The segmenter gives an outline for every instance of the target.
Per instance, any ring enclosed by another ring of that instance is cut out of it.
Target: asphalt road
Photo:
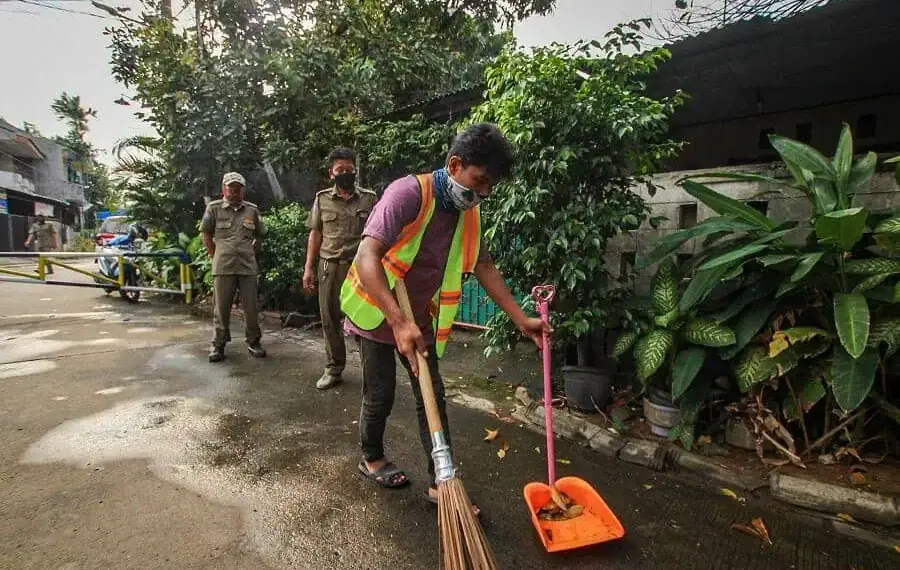
[[[359,371],[354,354],[343,387],[322,394],[312,387],[324,364],[317,334],[273,331],[264,338],[271,357],[253,361],[238,341],[229,346],[228,361],[214,366],[205,360],[210,324],[178,307],[151,300],[134,306],[94,290],[0,283],[0,565],[1,569],[299,569],[418,570],[437,567],[436,509],[422,499],[426,474],[407,385],[399,384],[397,405],[388,427],[388,452],[415,481],[410,488],[394,491],[378,489],[356,473]],[[746,505],[708,491],[692,481],[614,462],[566,442],[558,443],[559,475],[576,474],[592,482],[617,514],[628,532],[623,541],[574,553],[547,555],[532,528],[522,498],[522,485],[545,477],[542,436],[469,409],[454,407],[450,413],[456,454],[467,490],[485,511],[484,525],[502,569],[851,569],[898,568],[900,557],[808,526],[790,512],[749,497]],[[771,547],[728,528],[732,521],[746,522],[757,515],[765,520],[775,544]],[[511,452],[501,460],[495,446],[482,441],[485,427],[498,427]],[[238,320],[232,336],[242,338]]]

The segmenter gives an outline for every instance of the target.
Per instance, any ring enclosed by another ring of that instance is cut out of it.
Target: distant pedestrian
[[[230,329],[231,309],[236,292],[239,288],[245,324],[245,334],[249,353],[255,357],[265,357],[266,353],[261,344],[261,331],[258,318],[258,268],[257,255],[260,250],[265,229],[257,205],[243,200],[246,181],[240,173],[230,172],[223,176],[222,190],[223,199],[213,201],[208,204],[201,223],[204,243],[213,260],[212,271],[214,283],[214,333],[209,358],[209,362],[219,362],[225,358],[224,347],[231,340]]]
[[[37,252],[46,252],[55,251],[58,247],[56,230],[52,222],[47,222],[46,217],[40,214],[36,216],[36,220],[31,226],[24,244],[26,249],[30,248],[33,243]],[[53,269],[52,265],[47,265],[46,273],[53,274]]]
[[[308,221],[310,232],[303,281],[304,290],[310,295],[318,288],[320,312],[324,333],[327,363],[324,373],[316,384],[316,388],[322,390],[330,388],[340,383],[346,362],[346,350],[342,324],[343,316],[340,305],[340,289],[360,243],[362,231],[377,199],[376,193],[356,185],[355,151],[347,148],[337,148],[328,155],[329,175],[334,182],[333,186],[317,193]]]

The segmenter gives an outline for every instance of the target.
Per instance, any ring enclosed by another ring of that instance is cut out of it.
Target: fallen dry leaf
[[[509,442],[503,441],[500,448],[497,452],[497,456],[503,459],[506,455],[510,448]]]
[[[541,453],[541,451],[540,447],[536,447],[535,446],[534,451],[539,454]]]
[[[560,509],[564,511],[568,510],[569,502],[558,490],[555,485],[550,487],[551,493],[551,498],[554,504]]]
[[[762,519],[757,517],[751,520],[750,525],[747,525],[739,523],[733,523],[729,526],[735,530],[752,536],[771,546],[773,543],[766,527]]]
[[[571,460],[561,458],[556,461],[560,464],[567,465],[571,464]]]
[[[856,471],[851,473],[849,478],[852,484],[858,486],[866,484],[866,478],[863,472]]]
[[[758,531],[760,535],[761,539],[769,545],[772,545],[773,543],[770,536],[766,526],[761,518],[757,517],[752,520],[751,523],[752,527]]]
[[[644,484],[643,485],[644,489],[645,489],[649,490],[653,488],[653,485],[651,484],[646,483]]]
[[[720,493],[725,496],[733,499],[737,501],[742,503],[746,502],[746,499],[737,495],[735,492],[727,488],[721,488]]]
[[[710,445],[712,442],[711,437],[708,435],[703,435],[698,438],[697,439],[697,445],[700,446]]]
[[[492,430],[485,428],[486,433],[487,433],[484,439],[485,442],[491,442],[495,440],[498,436],[499,434],[499,428],[494,430]]]
[[[894,550],[898,553],[900,553],[900,544],[896,545],[894,545]]]
[[[839,513],[835,516],[841,520],[846,522],[850,522],[851,523],[856,522],[854,518],[849,514],[843,513]]]
[[[860,455],[856,449],[851,447],[842,447],[835,452],[835,459],[840,460],[848,455],[854,457],[857,461],[861,461]]]
[[[573,505],[567,509],[567,513],[570,518],[574,518],[583,514],[584,510],[584,506],[580,505]]]

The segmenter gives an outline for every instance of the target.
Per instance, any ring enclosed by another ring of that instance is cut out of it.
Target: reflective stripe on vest
[[[461,296],[462,274],[473,272],[479,256],[481,241],[481,224],[479,207],[461,213],[451,244],[440,289],[435,295],[429,311],[435,318],[436,351],[440,358],[444,353]],[[404,278],[412,265],[421,246],[422,239],[436,209],[432,174],[417,175],[421,198],[420,209],[415,219],[402,229],[396,242],[381,259],[389,287],[393,289],[397,278]],[[384,315],[362,286],[354,263],[350,268],[341,289],[341,310],[353,324],[363,330],[374,330],[384,322]]]

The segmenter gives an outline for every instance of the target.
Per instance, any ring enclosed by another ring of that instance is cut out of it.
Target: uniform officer
[[[230,331],[231,309],[236,291],[240,290],[242,308],[244,313],[246,341],[249,353],[255,357],[266,357],[266,352],[261,345],[261,331],[258,320],[258,271],[257,256],[265,230],[258,208],[255,204],[243,200],[245,180],[241,173],[229,172],[223,176],[222,187],[223,199],[212,201],[208,205],[201,223],[204,243],[213,260],[214,296],[215,303],[214,324],[215,331],[209,356],[210,363],[224,360],[224,345],[231,340]]]
[[[24,244],[26,248],[30,248],[31,244],[34,243],[36,252],[45,252],[57,250],[57,233],[52,223],[47,222],[45,215],[39,214],[29,230],[28,235]],[[53,274],[53,268],[51,264],[46,267],[46,273]]]
[[[309,295],[318,288],[319,305],[325,340],[327,365],[324,373],[315,386],[321,390],[330,388],[341,382],[346,362],[346,350],[342,327],[342,315],[340,307],[340,289],[361,240],[361,234],[377,196],[374,192],[356,185],[355,152],[348,148],[336,148],[328,156],[330,178],[334,181],[334,186],[317,193],[308,221],[310,231],[303,285]]]

